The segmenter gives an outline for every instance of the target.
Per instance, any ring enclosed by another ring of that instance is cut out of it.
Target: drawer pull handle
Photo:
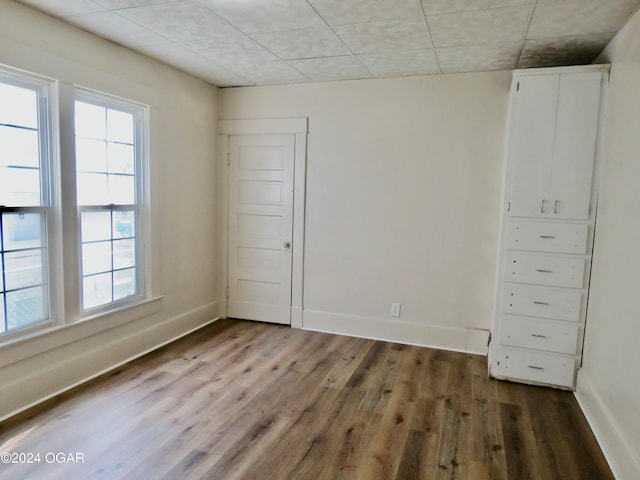
[[[541,202],[540,209],[540,213],[544,213],[544,207],[545,199],[542,199]]]
[[[530,334],[530,336],[537,338],[547,338],[547,336],[546,335],[536,334]]]
[[[552,273],[552,270],[541,269],[537,269],[537,272],[544,273]]]
[[[540,238],[543,239],[553,239],[557,238],[556,236],[546,235],[540,235]]]
[[[542,305],[546,306],[550,305],[550,304],[546,302],[534,301],[533,303],[538,305]]]
[[[558,208],[559,200],[555,200],[554,203],[554,214],[558,214]]]
[[[536,370],[544,370],[544,368],[542,367],[532,365],[528,365],[528,368]]]

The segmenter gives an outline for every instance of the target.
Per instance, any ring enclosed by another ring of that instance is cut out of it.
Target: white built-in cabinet
[[[505,185],[498,265],[498,276],[495,315],[489,351],[489,371],[492,376],[501,379],[572,389],[580,362],[584,334],[595,218],[598,146],[602,105],[608,77],[608,66],[593,66],[519,70],[513,76],[505,153]]]

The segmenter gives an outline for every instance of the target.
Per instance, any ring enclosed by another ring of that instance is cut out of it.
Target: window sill
[[[158,313],[161,307],[163,296],[152,297],[117,309],[83,318],[75,323],[56,326],[28,333],[22,336],[4,341],[0,340],[0,368],[26,359],[83,339],[92,335],[98,334],[136,320]]]

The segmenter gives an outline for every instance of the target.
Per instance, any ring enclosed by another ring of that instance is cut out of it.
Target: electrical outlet
[[[394,317],[400,317],[401,315],[401,304],[399,303],[392,303],[391,306],[391,316]]]

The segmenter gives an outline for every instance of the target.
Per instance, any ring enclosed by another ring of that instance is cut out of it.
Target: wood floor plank
[[[254,322],[221,320],[0,424],[0,452],[81,452],[85,461],[77,464],[2,464],[0,480],[136,479],[225,480],[465,480],[510,479],[571,480],[614,479],[572,393],[497,381],[486,376],[486,357],[306,331]]]

